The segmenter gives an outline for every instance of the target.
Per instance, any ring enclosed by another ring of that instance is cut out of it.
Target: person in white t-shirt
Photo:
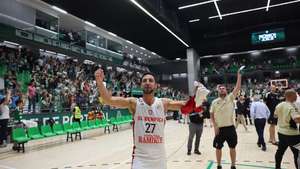
[[[6,95],[7,96],[0,99],[0,143],[1,143],[0,147],[6,147],[7,134],[8,128],[7,128],[9,117],[10,119],[9,110],[9,105],[11,97],[11,92],[12,91],[8,90]]]

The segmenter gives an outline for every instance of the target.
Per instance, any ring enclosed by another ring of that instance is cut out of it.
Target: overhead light
[[[101,36],[97,36],[98,40],[100,37]]]
[[[109,32],[107,33],[113,36],[117,37],[117,35],[111,32]]]
[[[287,51],[290,52],[294,52],[298,49],[295,47],[291,47],[293,48],[288,48]]]
[[[143,52],[139,53],[143,55]]]
[[[20,45],[17,43],[12,42],[8,41],[5,41],[3,42],[11,45],[18,46]]]
[[[129,44],[133,44],[134,43],[128,40],[125,41],[129,43]]]
[[[268,0],[267,4],[266,11],[269,11],[270,4],[270,0]]]
[[[84,23],[90,26],[95,27],[96,27],[96,25],[90,22],[86,21]]]
[[[201,20],[199,19],[192,19],[194,20],[189,20],[190,23],[197,22]]]
[[[138,59],[139,61],[142,60],[140,57]]]
[[[133,48],[131,48],[131,51],[133,51]]]
[[[138,53],[138,50],[136,50],[136,53]]]
[[[140,46],[141,49],[146,50],[145,48],[141,47]]]
[[[128,48],[126,45],[125,48]]]
[[[255,51],[251,53],[251,55],[256,56],[260,55],[260,52],[259,51]]]
[[[229,59],[230,55],[228,55],[224,54],[226,55],[221,55],[221,59],[225,60],[228,59]]]
[[[181,60],[181,58],[176,58],[176,60]]]
[[[67,11],[64,10],[55,6],[52,6],[52,10],[53,9],[64,14],[67,14]]]
[[[217,2],[218,1],[214,0],[214,4],[217,11],[218,15],[220,19],[221,20],[222,20],[222,16],[220,12],[219,8],[217,4]]]
[[[240,11],[224,14],[222,14],[222,17],[235,15],[245,13],[251,12],[255,11],[262,10],[266,9],[266,6],[261,7],[255,8]],[[270,8],[281,6],[287,5],[300,2],[300,0],[293,0],[295,1],[291,1],[277,4],[271,5],[269,5],[269,9]],[[220,16],[218,15],[214,16],[209,17],[209,19],[219,18],[218,17]]]
[[[190,46],[174,33],[166,26],[156,18],[149,12],[143,7],[135,0],[130,0],[131,2],[139,8],[145,13],[149,16],[164,28],[170,33],[177,39],[187,47],[188,47]]]
[[[158,55],[154,52],[151,52],[151,54],[156,55]]]
[[[278,71],[275,71],[276,74],[280,74],[280,71],[276,70]]]
[[[208,0],[210,1],[199,2],[201,3],[196,3],[188,5],[178,7],[179,11],[180,10],[193,7],[202,5],[212,3],[215,1],[213,0]],[[220,0],[216,0],[218,1]]]
[[[46,50],[45,52],[51,54],[55,54],[56,55],[58,53]]]

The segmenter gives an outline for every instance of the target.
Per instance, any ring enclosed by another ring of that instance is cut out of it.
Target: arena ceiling
[[[177,38],[159,24],[133,3],[134,0],[78,0],[74,1],[68,0],[42,0],[48,3],[59,7],[80,18],[91,22],[104,29],[114,33],[137,44],[157,53],[162,56],[168,59],[174,59],[179,57],[185,58],[187,46],[195,48],[200,56],[234,52],[294,45],[300,44],[300,36],[298,32],[300,28],[300,0],[151,0],[135,0],[170,30]],[[284,28],[286,32],[286,39],[284,42],[255,46],[251,44],[251,32],[267,30],[274,28]],[[193,5],[191,7],[186,5]]]

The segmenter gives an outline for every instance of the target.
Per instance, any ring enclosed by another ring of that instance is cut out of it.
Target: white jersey
[[[132,169],[166,169],[166,161],[165,142],[164,131],[166,119],[165,116],[164,107],[161,99],[155,98],[154,103],[150,106],[145,103],[142,98],[137,98],[136,111],[134,114],[133,132],[134,140],[134,144],[132,160]]]

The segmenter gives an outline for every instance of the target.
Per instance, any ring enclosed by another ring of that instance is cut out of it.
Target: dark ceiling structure
[[[94,23],[99,27],[114,33],[123,38],[127,39],[152,51],[168,59],[185,58],[187,47],[195,48],[200,56],[211,55],[277,47],[297,45],[300,44],[300,0],[197,0],[99,0],[78,0],[74,1],[68,0],[42,0],[50,4],[57,6],[82,19]],[[286,35],[285,41],[270,44],[256,45],[251,45],[251,33],[254,32],[268,30],[277,28],[284,28]],[[169,32],[131,1],[137,2],[170,30]],[[179,39],[188,44],[188,46],[182,43]],[[171,34],[170,31],[174,33],[178,38]]]

